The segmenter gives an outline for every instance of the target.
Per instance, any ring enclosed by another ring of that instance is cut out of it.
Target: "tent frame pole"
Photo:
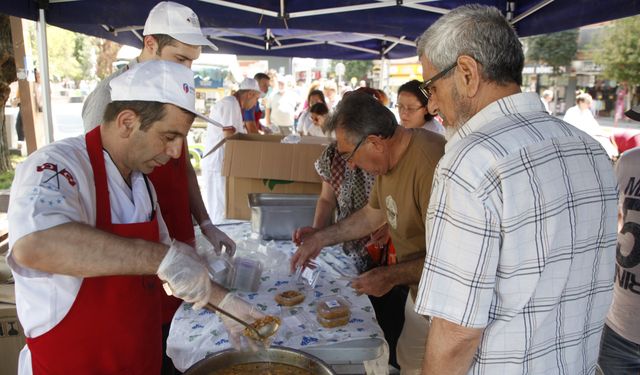
[[[221,42],[226,42],[256,49],[263,50],[264,50],[264,46],[260,45],[260,46],[256,45],[246,42],[238,41],[236,40],[223,37],[215,36],[209,36],[209,39],[223,41]]]
[[[276,18],[280,17],[278,12],[276,12],[261,8],[239,4],[228,1],[222,0],[198,0],[203,2],[213,4],[245,11],[262,15],[270,16]]]
[[[403,4],[402,6],[413,9],[420,10],[427,12],[435,13],[440,14],[446,14],[450,12],[450,9],[441,8],[427,5],[417,4],[413,4],[409,3],[407,4]]]
[[[540,10],[555,1],[553,0],[544,0],[539,3],[535,5],[525,12],[519,15],[512,20],[511,23],[513,25],[534,13]]]
[[[305,42],[295,43],[279,46],[274,46],[270,49],[275,50],[302,47],[314,45],[319,45],[327,43],[323,41],[311,41],[309,42]]]
[[[354,50],[370,53],[375,55],[379,55],[379,51],[374,50],[362,47],[355,46],[351,46],[351,45],[339,42],[331,41],[326,41],[327,44],[341,47]]]
[[[401,40],[405,38],[404,36],[400,38],[400,40],[394,42],[382,52],[382,55],[386,55],[401,42]]]
[[[404,45],[408,46],[415,47],[415,41],[408,40],[407,41],[406,36],[399,37],[401,38],[382,35],[363,33],[355,32],[352,34],[366,37],[372,39],[377,39],[387,41]]]
[[[51,102],[51,94],[49,70],[48,51],[45,10],[41,8],[39,10],[39,19],[37,25],[38,45],[41,74],[40,85],[42,92],[41,96],[43,100],[42,109],[46,131],[45,143],[52,143],[54,140],[54,132],[52,119]]]

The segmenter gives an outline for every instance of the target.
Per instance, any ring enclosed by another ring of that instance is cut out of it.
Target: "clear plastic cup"
[[[256,292],[260,285],[263,267],[261,262],[256,260],[240,257],[234,257],[232,264],[232,271],[229,275],[228,282],[228,286],[233,289],[236,289],[241,291]]]

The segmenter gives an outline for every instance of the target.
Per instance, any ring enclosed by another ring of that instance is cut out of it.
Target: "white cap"
[[[240,83],[239,88],[239,90],[251,90],[256,91],[260,93],[262,93],[259,86],[258,82],[255,79],[251,78],[246,78]]]
[[[217,126],[222,126],[197,112],[195,108],[195,91],[193,73],[190,69],[180,64],[163,60],[151,60],[136,64],[125,72],[110,81],[111,101],[148,101],[172,104],[192,113],[198,117]]]
[[[163,34],[168,35],[177,40],[186,44],[198,46],[210,46],[215,52],[219,49],[203,35],[197,15],[188,7],[174,2],[166,1],[157,4],[150,12],[144,25],[143,35]]]

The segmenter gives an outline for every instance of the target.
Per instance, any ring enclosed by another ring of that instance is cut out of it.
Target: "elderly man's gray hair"
[[[477,5],[466,5],[454,9],[440,18],[424,32],[417,41],[418,57],[424,57],[439,70],[443,70],[455,62],[459,56],[464,55],[472,57],[482,65],[483,78],[501,84],[513,83],[522,84],[522,71],[524,63],[524,56],[521,45],[515,31],[497,8],[493,7]]]
[[[337,106],[333,113],[325,123],[325,131],[329,133],[340,128],[344,130],[349,141],[355,144],[365,137],[372,135],[377,135],[385,139],[392,137],[398,125],[397,121],[392,112],[370,94],[358,91],[354,91],[345,95]]]

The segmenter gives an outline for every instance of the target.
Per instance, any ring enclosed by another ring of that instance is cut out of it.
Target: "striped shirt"
[[[592,374],[595,370],[604,319],[611,301],[615,259],[617,187],[611,163],[602,147],[587,134],[566,123],[547,114],[538,97],[531,93],[522,93],[503,98],[487,106],[460,128],[447,143],[445,153],[436,170],[427,217],[427,252],[416,305],[417,313],[441,318],[464,327],[484,328],[484,334],[468,374]]]

